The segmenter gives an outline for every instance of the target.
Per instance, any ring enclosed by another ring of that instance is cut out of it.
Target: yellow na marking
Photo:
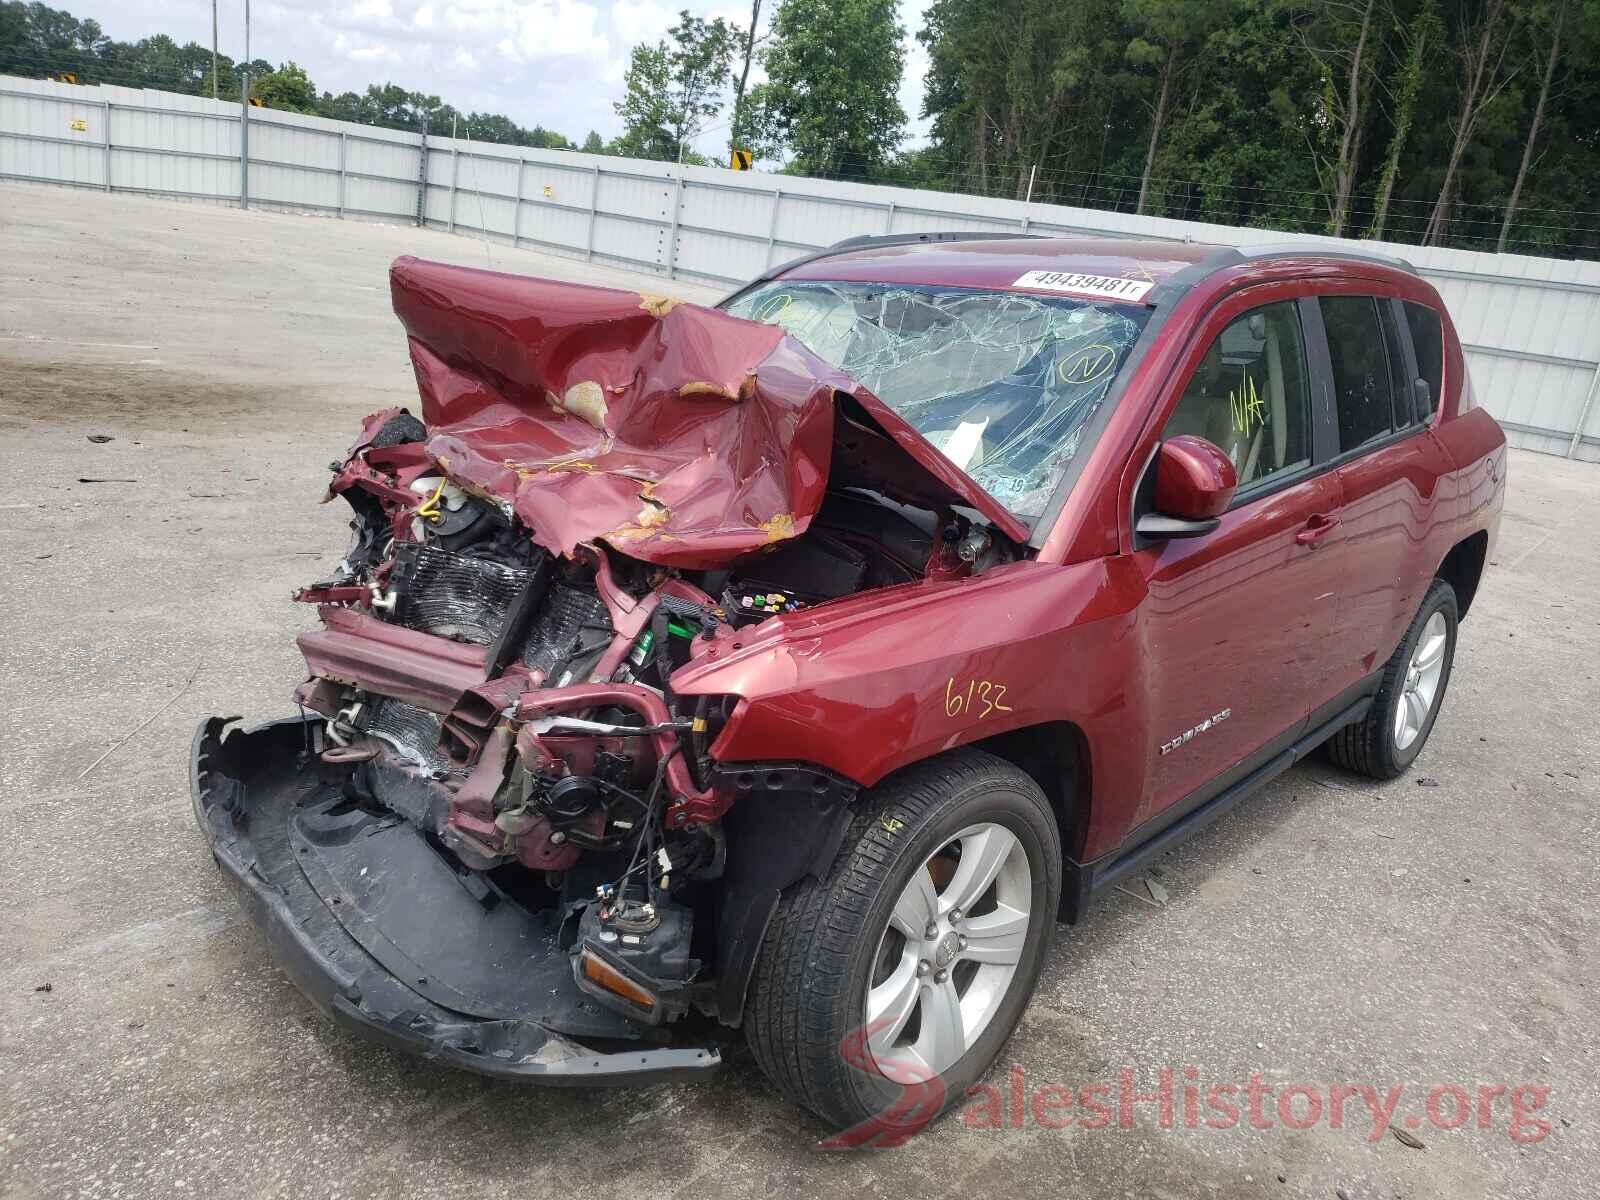
[[[1252,378],[1246,373],[1243,377],[1239,389],[1229,391],[1229,401],[1233,424],[1237,431],[1243,434],[1249,434],[1252,420],[1258,425],[1265,425],[1265,411],[1264,404],[1260,398]]]

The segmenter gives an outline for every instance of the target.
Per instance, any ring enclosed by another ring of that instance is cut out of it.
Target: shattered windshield
[[[776,325],[874,393],[1011,512],[1031,521],[1041,516],[1060,476],[1082,446],[1084,431],[1146,322],[1148,310],[1124,304],[952,287],[777,280],[754,290],[726,306],[731,315]]]

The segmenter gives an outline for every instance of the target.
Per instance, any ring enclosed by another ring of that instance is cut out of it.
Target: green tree
[[[736,31],[721,18],[708,21],[683,10],[667,41],[633,47],[624,80],[625,98],[612,106],[625,125],[617,143],[618,153],[644,158],[698,160],[688,149],[689,142],[720,113],[729,79]]]
[[[1382,240],[1402,155],[1405,151],[1416,116],[1430,57],[1442,39],[1443,29],[1434,0],[1422,0],[1411,20],[1397,30],[1399,46],[1397,62],[1389,88],[1393,101],[1388,146],[1379,182],[1374,214],[1367,237]]]
[[[937,0],[918,39],[928,46],[931,63],[923,114],[932,117],[935,144],[947,150],[946,171],[954,186],[991,194],[1034,198],[1083,204],[1133,202],[1127,173],[1137,182],[1151,139],[1161,61],[1153,46],[1127,53],[1137,31],[1126,19],[1121,0],[1081,0],[1068,6],[1045,0]],[[1169,112],[1185,74],[1175,67],[1168,80]]]
[[[251,85],[252,94],[266,107],[309,114],[318,112],[317,93],[305,70],[291,61],[257,79],[252,76]],[[209,80],[202,80],[203,88],[209,89]]]
[[[1152,115],[1136,212],[1145,213],[1149,202],[1151,178],[1163,134],[1167,128],[1173,89],[1187,68],[1201,60],[1195,51],[1219,23],[1230,16],[1228,0],[1124,0],[1124,15],[1135,33],[1126,46],[1125,56],[1132,65],[1154,69],[1157,82],[1154,99],[1148,103]]]
[[[584,153],[595,154],[603,154],[607,152],[606,147],[599,133],[592,129],[585,139],[581,148]]]
[[[324,90],[319,100],[317,110],[319,114],[330,119],[354,122],[363,121],[362,97],[354,92],[345,92],[336,96]]]
[[[1519,200],[1535,158],[1535,152],[1563,53],[1571,53],[1570,38],[1565,42],[1562,35],[1568,31],[1568,21],[1574,15],[1583,16],[1582,8],[1571,0],[1549,0],[1536,6],[1531,18],[1528,36],[1541,62],[1539,68],[1540,83],[1516,177],[1508,200],[1496,245],[1497,252],[1504,252],[1514,222]],[[1592,42],[1595,29],[1594,24],[1585,21],[1580,28],[1579,38],[1586,32]]]
[[[750,73],[761,38],[757,35],[764,0],[751,0],[751,13],[749,25],[742,29],[733,26],[732,31],[740,58],[740,70],[734,82],[734,96],[729,141],[730,149],[751,149],[753,122],[747,101],[747,95]]]
[[[1320,186],[1328,195],[1328,233],[1343,236],[1349,218],[1376,86],[1381,46],[1392,20],[1387,0],[1290,0],[1291,23],[1301,52],[1311,62],[1321,84],[1316,103],[1306,107],[1301,116],[1301,131],[1317,170]]]
[[[885,165],[900,142],[906,116],[898,101],[904,54],[896,0],[780,0],[773,17],[770,43],[762,55],[768,79],[751,94],[767,137],[790,152],[794,167],[805,174],[866,176]]]
[[[0,2],[0,70],[15,74],[48,76],[61,72],[73,72],[82,80],[92,77],[111,43],[95,20],[79,20],[66,11],[52,9],[41,3]]]
[[[1423,238],[1423,244],[1439,244],[1449,226],[1458,191],[1463,160],[1481,122],[1520,67],[1510,53],[1517,42],[1513,35],[1519,12],[1506,0],[1462,0],[1455,25],[1452,51],[1459,74],[1456,109],[1449,119],[1451,138],[1446,166]]]
[[[670,54],[665,42],[652,45],[641,44],[633,47],[630,54],[630,64],[624,76],[624,98],[612,106],[623,122],[623,132],[614,142],[615,152],[628,157],[667,159],[676,157],[677,147],[670,124],[670,109],[668,95],[671,83],[671,67]]]

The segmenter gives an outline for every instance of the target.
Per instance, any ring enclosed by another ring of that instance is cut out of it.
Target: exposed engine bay
[[[742,697],[675,691],[680,672],[741,649],[745,638],[866,592],[973,576],[1026,555],[1017,525],[873,398],[775,329],[658,299],[401,261],[394,270],[395,305],[410,334],[425,420],[395,408],[371,415],[328,489],[352,508],[350,549],[331,574],[298,590],[296,600],[317,606],[321,626],[299,637],[310,676],[295,693],[319,781],[288,817],[299,866],[348,933],[388,969],[446,1012],[529,1020],[589,1039],[639,1038],[694,1009],[736,1024],[739,988],[718,990],[719,964],[749,958],[766,916],[739,910],[836,845],[856,785],[800,763],[725,761],[717,741]],[[740,847],[784,841],[796,861],[780,866]],[[529,1003],[544,981],[555,998],[578,988],[580,1004]],[[416,891],[425,877],[447,879],[448,905]],[[810,821],[804,836],[784,834],[782,821]],[[422,904],[464,915],[418,916]]]

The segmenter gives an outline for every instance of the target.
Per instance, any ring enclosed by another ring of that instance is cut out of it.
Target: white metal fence
[[[266,109],[249,109],[246,132],[240,105],[171,93],[106,86],[77,86],[0,75],[0,178],[321,213],[346,218],[406,221],[678,277],[735,285],[788,258],[852,235],[933,230],[1009,231],[1244,244],[1319,238],[1042,204],[521,148],[401,132]],[[1442,293],[1467,346],[1477,394],[1519,446],[1600,463],[1600,264],[1364,242],[1410,260]],[[240,158],[247,131],[248,163]]]

